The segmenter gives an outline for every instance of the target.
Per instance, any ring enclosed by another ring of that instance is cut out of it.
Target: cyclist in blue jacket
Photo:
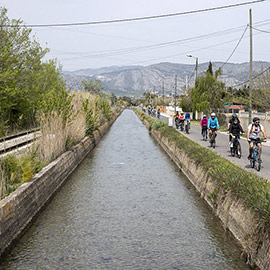
[[[190,128],[191,114],[188,112],[186,112],[185,115],[186,126],[188,126],[189,130]],[[186,129],[186,127],[184,128]]]
[[[208,120],[209,137],[209,141],[211,141],[212,135],[213,134],[214,134],[216,138],[217,134],[217,130],[220,128],[218,120],[215,113],[211,113],[211,116]]]

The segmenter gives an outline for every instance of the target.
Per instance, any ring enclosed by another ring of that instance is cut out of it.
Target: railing
[[[12,135],[6,137],[0,138],[0,155],[2,155],[8,153],[9,153],[15,150],[19,150],[21,148],[31,144],[37,139],[40,137],[40,130],[38,129],[32,129],[34,130],[30,130],[22,132]]]

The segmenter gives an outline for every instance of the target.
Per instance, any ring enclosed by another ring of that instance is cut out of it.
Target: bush
[[[0,165],[1,176],[0,181],[0,200],[6,196],[18,188],[22,184],[31,180],[35,173],[39,172],[44,165],[42,161],[38,159],[36,154],[37,153],[33,152],[27,155],[26,155],[19,158],[13,155],[9,155],[1,160]]]

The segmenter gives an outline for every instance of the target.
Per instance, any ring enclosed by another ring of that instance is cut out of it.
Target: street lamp
[[[189,54],[185,55],[188,57],[192,57],[192,58],[196,59],[195,74],[195,83],[198,77],[198,57],[195,57]]]
[[[195,85],[196,87],[196,83],[198,76],[198,57],[195,57],[189,54],[185,55],[188,57],[192,57],[192,58],[196,59],[195,74]],[[194,112],[193,101],[192,102],[192,117],[194,116]],[[197,120],[196,114],[195,117]]]

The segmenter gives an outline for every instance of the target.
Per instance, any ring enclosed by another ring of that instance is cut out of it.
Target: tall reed
[[[41,136],[38,140],[29,150],[27,154],[17,157],[10,155],[0,160],[0,199],[12,192],[21,184],[31,179],[35,173],[39,171],[42,167],[58,157],[71,146],[78,142],[86,135],[91,136],[95,130],[99,128],[104,122],[110,120],[113,114],[119,111],[119,108],[112,108],[109,97],[105,95],[95,95],[88,92],[61,92],[58,97],[53,98],[49,97],[47,103],[45,102],[44,110],[40,112],[39,119]]]

